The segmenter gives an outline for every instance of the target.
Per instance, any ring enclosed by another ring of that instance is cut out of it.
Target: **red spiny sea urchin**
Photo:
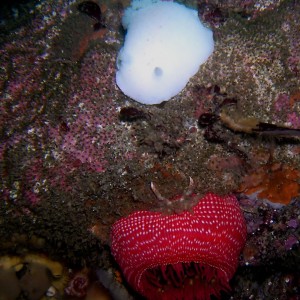
[[[128,283],[137,291],[148,299],[163,299],[167,300],[182,299],[210,299],[210,296],[220,297],[220,290],[230,291],[229,281],[235,273],[238,263],[238,256],[245,243],[246,237],[246,227],[244,217],[234,196],[221,197],[210,193],[199,200],[197,205],[193,207],[192,211],[185,211],[179,214],[165,215],[159,212],[139,211],[117,221],[112,227],[112,253],[121,268]]]

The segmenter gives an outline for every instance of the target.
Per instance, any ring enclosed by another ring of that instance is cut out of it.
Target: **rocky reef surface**
[[[149,185],[152,181],[163,196],[170,199],[185,192],[190,176],[194,182],[194,191],[201,196],[209,192],[223,195],[235,193],[246,218],[248,233],[246,245],[241,255],[238,270],[231,282],[232,294],[221,296],[225,299],[299,299],[300,267],[300,205],[300,2],[292,0],[274,0],[180,1],[198,10],[199,17],[214,31],[215,51],[182,92],[168,102],[153,106],[142,105],[125,96],[116,86],[115,79],[117,54],[124,40],[124,32],[121,27],[122,14],[129,1],[101,1],[87,12],[77,7],[84,1],[49,0],[45,1],[25,1],[4,6],[0,16],[0,170],[1,174],[0,193],[0,239],[1,271],[12,283],[24,281],[30,268],[39,270],[38,274],[45,274],[47,268],[55,278],[57,262],[67,271],[58,271],[59,284],[49,278],[41,294],[46,299],[61,299],[62,295],[67,299],[93,299],[102,293],[114,299],[139,298],[124,282],[110,253],[110,229],[116,220],[138,210],[151,210],[170,213],[157,199]],[[19,294],[10,299],[41,299],[27,291],[20,282]],[[16,272],[24,272],[17,279],[10,274]],[[37,276],[30,280],[37,283],[43,277]]]

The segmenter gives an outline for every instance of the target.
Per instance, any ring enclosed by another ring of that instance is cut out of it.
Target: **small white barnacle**
[[[46,293],[47,298],[48,297],[52,297],[55,296],[56,292],[56,291],[55,287],[51,286],[50,286]]]

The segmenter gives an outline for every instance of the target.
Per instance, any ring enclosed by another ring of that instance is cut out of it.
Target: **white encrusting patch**
[[[120,51],[118,56],[117,63],[118,70],[116,74],[116,83],[124,94],[141,103],[148,104],[156,104],[168,100],[180,92],[185,86],[191,77],[197,73],[200,65],[204,63],[213,52],[214,46],[213,34],[211,30],[205,27],[200,21],[196,10],[188,8],[181,4],[171,1],[147,0],[133,0],[130,6],[125,10],[122,22],[123,26],[127,31],[124,45]]]

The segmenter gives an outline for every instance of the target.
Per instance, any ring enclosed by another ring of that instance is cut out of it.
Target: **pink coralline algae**
[[[83,63],[79,79],[74,80],[78,85],[69,100],[67,109],[64,115],[64,122],[66,129],[62,130],[61,125],[49,130],[49,136],[62,151],[60,158],[68,162],[77,161],[79,165],[84,165],[89,169],[96,172],[103,172],[107,163],[105,156],[105,146],[112,143],[116,138],[116,133],[112,125],[117,122],[117,112],[114,103],[110,98],[115,98],[112,92],[110,97],[104,96],[110,92],[109,87],[113,85],[113,79],[109,70],[114,70],[115,61],[113,59],[107,67],[107,72],[101,75],[102,68],[99,66],[93,74],[89,67],[93,64],[97,67],[103,60],[103,56],[95,51],[88,55]]]
[[[289,104],[290,100],[289,99],[289,95],[285,93],[280,93],[277,97],[274,103],[274,107],[277,113],[283,111],[283,110],[287,110],[289,108]]]
[[[81,172],[96,173],[104,172],[109,164],[106,157],[110,152],[111,145],[116,146],[118,119],[117,106],[114,102],[117,91],[114,81],[115,59],[111,59],[109,50],[97,47],[88,53],[81,63],[79,75],[73,73],[66,98],[62,100],[60,94],[54,94],[46,101],[47,94],[42,95],[42,85],[36,86],[37,82],[34,78],[38,78],[43,60],[39,58],[40,65],[36,63],[32,69],[27,69],[19,62],[15,62],[22,75],[27,70],[26,76],[11,77],[5,93],[4,104],[1,108],[0,126],[3,130],[4,139],[0,147],[0,158],[5,161],[14,153],[24,151],[24,156],[20,156],[22,171],[18,170],[26,183],[18,186],[21,191],[16,192],[14,198],[23,196],[33,205],[40,201],[42,192],[58,188],[67,191],[72,191],[72,176]],[[55,107],[56,103],[66,103],[59,109]],[[7,51],[8,61],[10,60],[9,51]],[[19,58],[16,54],[13,59]]]
[[[81,183],[81,176],[95,176],[106,171],[119,158],[121,153],[128,157],[124,144],[124,135],[120,139],[120,122],[118,118],[118,102],[120,94],[115,84],[116,49],[99,39],[87,44],[79,60],[74,60],[74,53],[77,53],[80,43],[89,33],[90,28],[77,30],[82,20],[74,4],[67,1],[44,1],[38,5],[33,5],[29,24],[25,23],[2,38],[0,53],[2,68],[0,72],[0,126],[1,130],[0,156],[2,171],[4,197],[7,201],[25,199],[32,204],[37,204],[48,196],[50,191],[70,193],[75,190],[74,177]],[[78,18],[69,18],[74,13]],[[67,40],[64,35],[71,38]],[[91,34],[95,33],[91,28]]]
[[[133,288],[148,299],[210,299],[211,294],[219,299],[221,290],[230,291],[229,281],[237,270],[239,254],[246,242],[246,224],[238,203],[234,196],[228,196],[222,197],[209,193],[199,200],[198,204],[190,211],[185,211],[179,214],[165,215],[159,212],[137,211],[127,217],[121,219],[114,224],[112,230],[112,253],[123,272],[126,279]]]
[[[69,192],[72,188],[72,183],[69,179],[77,172],[100,173],[104,172],[109,164],[107,157],[113,144],[117,149],[118,118],[117,107],[112,99],[116,98],[117,91],[114,84],[114,76],[115,60],[111,59],[107,64],[107,53],[104,49],[96,49],[88,53],[82,63],[80,75],[75,75],[72,79],[72,90],[69,97],[66,108],[60,121],[54,126],[49,126],[45,128],[45,132],[51,151],[49,158],[54,162],[47,167],[49,182],[54,187],[58,186]]]
[[[300,118],[299,114],[296,113],[296,112],[293,112],[289,113],[287,117],[287,121],[291,124],[293,128],[298,129],[300,128]]]
[[[293,246],[298,244],[299,242],[298,238],[296,236],[292,235],[290,235],[285,242],[285,246],[286,250],[288,250],[292,249]]]
[[[97,172],[103,172],[107,164],[105,156],[105,149],[116,142],[117,136],[117,132],[116,125],[118,121],[117,104],[112,100],[117,98],[117,91],[114,80],[115,64],[115,58],[111,58],[108,50],[97,47],[88,53],[84,59],[80,72],[80,77],[74,77],[73,92],[68,102],[67,110],[64,114],[64,122],[66,122],[67,132],[61,132],[61,128],[57,127],[50,131],[50,135],[61,148],[64,154],[64,159],[76,159],[82,164],[86,165],[90,170]]]
[[[299,129],[300,127],[300,118],[299,114],[296,110],[295,107],[295,103],[299,101],[298,98],[298,92],[297,92],[290,95],[283,93],[279,94],[276,99],[274,104],[274,108],[276,112],[275,117],[275,121],[279,122],[278,121],[278,117],[282,117],[283,121],[288,123],[292,128]]]

